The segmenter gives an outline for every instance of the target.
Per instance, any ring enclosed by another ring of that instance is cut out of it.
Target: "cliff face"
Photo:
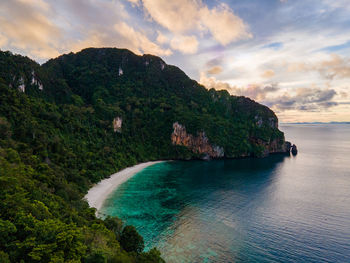
[[[284,153],[289,154],[291,149],[291,143],[287,141],[284,140],[284,137],[280,138],[276,138],[269,141],[265,141],[261,139],[255,138],[250,138],[251,143],[257,146],[263,148],[259,157],[265,157],[269,155],[269,154],[280,153]]]
[[[227,153],[226,145],[219,146],[209,139],[205,131],[201,126],[196,136],[187,132],[186,127],[178,122],[173,122],[173,131],[171,135],[171,139],[172,145],[179,145],[187,147],[192,152],[200,155],[201,158],[206,159],[214,159],[226,157],[226,158],[259,157],[265,157],[271,154],[281,153],[286,154],[290,154],[292,147],[290,142],[286,141],[283,133],[279,132],[277,136],[274,136],[272,130],[278,131],[278,120],[276,116],[268,116],[254,115],[254,123],[256,128],[252,129],[251,134],[247,135],[250,148],[248,151],[237,150],[235,154]],[[267,136],[263,136],[265,130],[269,131]],[[221,129],[217,126],[217,130]]]
[[[200,155],[204,159],[208,159],[212,158],[214,159],[221,158],[225,157],[225,152],[223,147],[210,143],[208,137],[206,136],[205,131],[197,132],[197,137],[187,132],[185,126],[177,122],[173,123],[173,131],[171,135],[171,141],[173,145],[178,145],[186,147],[194,153]],[[269,141],[265,141],[261,139],[252,137],[251,136],[250,141],[251,144],[261,148],[261,154],[257,157],[265,157],[271,154],[280,153],[284,153],[289,154],[291,150],[291,143],[287,141],[284,141],[284,137],[280,138],[276,138]],[[241,153],[238,157],[247,157],[251,156],[251,153]]]
[[[217,158],[262,157],[271,153],[290,152],[285,143],[284,134],[278,128],[278,117],[269,108],[243,96],[232,96],[224,90],[207,89],[188,77],[185,73],[175,66],[167,65],[161,58],[150,55],[138,56],[125,49],[105,48],[89,48],[77,53],[70,53],[51,60],[41,66],[27,58],[0,51],[0,81],[10,89],[22,91],[21,94],[53,103],[65,114],[68,108],[73,111],[69,127],[80,134],[84,131],[89,131],[87,137],[89,141],[95,139],[99,147],[110,147],[112,142],[119,146],[114,149],[114,157],[124,153],[121,145],[126,144],[130,152],[134,153],[138,161],[157,159]],[[48,120],[60,123],[61,112]],[[90,131],[95,129],[96,133],[93,138]],[[114,136],[121,132],[123,136]],[[100,137],[103,133],[103,144]],[[174,147],[180,145],[185,147]]]
[[[199,132],[197,136],[193,136],[192,134],[188,134],[185,127],[177,122],[173,123],[173,132],[171,135],[171,140],[173,145],[179,145],[188,147],[192,152],[203,155],[203,159],[214,158],[219,158],[224,157],[224,151],[223,147],[218,146],[210,144],[208,139],[204,131]]]

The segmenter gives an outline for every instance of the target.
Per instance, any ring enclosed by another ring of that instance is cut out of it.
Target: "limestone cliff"
[[[269,154],[280,153],[285,153],[289,154],[291,150],[291,143],[287,141],[284,141],[284,138],[280,138],[271,140],[270,141],[266,141],[252,137],[251,139],[250,137],[250,142],[255,145],[262,148],[262,152],[260,156],[258,157],[265,157],[269,155]]]
[[[219,146],[210,144],[208,139],[204,131],[198,133],[197,136],[187,133],[185,126],[182,125],[177,122],[173,123],[173,132],[171,135],[171,140],[173,145],[180,145],[188,147],[192,152],[202,155],[204,159],[215,158],[220,158],[224,157],[224,149]]]
[[[171,135],[171,140],[173,145],[178,145],[185,146],[189,149],[194,153],[201,155],[203,159],[218,158],[222,158],[226,155],[223,147],[210,143],[204,131],[198,132],[197,136],[187,133],[185,126],[177,122],[173,123],[173,124],[173,131]],[[283,139],[285,138],[277,138],[269,141],[265,141],[259,138],[251,137],[250,142],[251,144],[261,148],[261,153],[258,157],[265,157],[270,154],[279,153],[284,153],[289,154],[291,150],[291,143]],[[249,153],[241,153],[238,157],[247,157],[254,156]]]

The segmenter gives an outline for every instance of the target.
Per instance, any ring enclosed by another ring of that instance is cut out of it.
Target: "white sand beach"
[[[118,186],[126,181],[134,175],[143,169],[154,164],[159,163],[164,161],[151,161],[149,162],[141,163],[131,167],[126,168],[120,171],[101,181],[90,189],[84,198],[88,201],[90,207],[94,207],[99,211],[102,207],[103,204],[106,199]]]

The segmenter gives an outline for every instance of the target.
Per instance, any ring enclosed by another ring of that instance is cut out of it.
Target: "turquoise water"
[[[273,156],[263,159],[222,160],[209,162],[199,161],[184,162],[178,161],[162,163],[146,168],[118,188],[106,202],[102,212],[120,217],[130,224],[135,225],[145,239],[147,249],[157,245],[167,262],[350,262],[350,125],[331,125],[285,125],[281,127],[287,138],[298,145],[299,153],[296,157]]]

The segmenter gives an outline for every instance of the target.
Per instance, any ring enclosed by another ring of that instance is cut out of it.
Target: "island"
[[[177,160],[255,157],[259,158],[274,154],[290,154],[291,146],[279,129],[277,116],[269,108],[243,96],[233,96],[224,90],[208,89],[191,79],[179,68],[165,63],[161,58],[151,55],[138,56],[126,49],[108,48],[88,48],[79,52],[66,54],[50,60],[41,65],[28,58],[8,52],[0,52],[0,162],[1,180],[0,225],[2,232],[0,250],[0,258],[14,262],[107,262],[163,262],[157,248],[144,253],[142,239],[132,226],[126,226],[117,218],[96,218],[96,209],[90,207],[84,197],[93,185],[121,170],[145,162],[163,160]]]

